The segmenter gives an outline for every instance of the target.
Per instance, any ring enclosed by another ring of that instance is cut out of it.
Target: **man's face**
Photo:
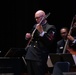
[[[35,17],[36,22],[39,23],[41,20],[43,16],[39,14],[36,14]]]
[[[62,38],[66,39],[68,34],[68,31],[65,29],[61,29],[60,32]]]

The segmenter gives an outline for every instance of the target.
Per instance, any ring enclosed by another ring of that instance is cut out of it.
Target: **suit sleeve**
[[[71,45],[71,49],[72,47],[76,52],[76,38],[75,38]]]
[[[40,38],[41,41],[45,46],[50,47],[52,44],[53,46],[53,44],[55,41],[56,33],[56,29],[54,28],[50,28],[44,35],[44,36]]]

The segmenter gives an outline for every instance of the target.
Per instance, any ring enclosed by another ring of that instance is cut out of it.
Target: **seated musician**
[[[65,53],[69,53],[68,52],[70,53],[70,48],[72,51],[73,49],[75,53],[76,47],[76,35],[74,31],[75,29],[74,27],[73,30],[71,31],[73,31],[71,35],[68,35],[68,28],[66,27],[64,27],[60,29],[60,34],[62,38],[62,39],[57,42],[57,53],[63,53],[63,51],[67,38],[69,41],[69,47],[65,48],[67,49]]]
[[[72,54],[76,55],[76,37],[74,37],[70,35],[67,36],[67,38],[71,41],[68,43],[72,43],[68,45],[70,46],[66,48],[68,49],[67,50]]]
[[[72,54],[76,55],[76,22],[74,22],[71,35],[68,35],[67,37],[69,41],[70,39],[69,46],[68,48],[67,46],[67,50]]]
[[[68,32],[69,32],[67,27],[64,27],[60,29],[60,34],[62,39],[57,42],[57,53],[63,53],[64,46],[67,39]]]
[[[68,52],[72,54],[73,55],[73,59],[74,59],[76,65],[76,23],[75,21],[74,26],[72,29],[72,34],[70,35],[68,35],[68,28],[64,27],[60,29],[60,32],[62,39],[57,42],[57,53],[63,53],[64,48],[66,40],[68,39],[69,40],[68,44],[69,43],[67,46],[66,51],[67,54]],[[53,75],[64,75],[62,69],[66,70],[64,69],[67,69],[65,68],[66,66],[63,67],[62,65],[66,65],[67,63],[67,62],[56,62],[56,64],[54,66],[53,71]],[[70,64],[68,62],[68,66],[66,67],[69,69]]]

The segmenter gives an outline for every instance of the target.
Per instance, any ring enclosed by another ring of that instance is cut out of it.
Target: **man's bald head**
[[[36,22],[39,23],[41,22],[42,18],[46,16],[44,11],[42,10],[38,10],[37,12],[36,10],[35,16]],[[43,24],[48,21],[45,19],[42,21],[42,25]]]
[[[44,16],[45,16],[45,12],[43,10],[39,10],[35,13],[35,17]]]

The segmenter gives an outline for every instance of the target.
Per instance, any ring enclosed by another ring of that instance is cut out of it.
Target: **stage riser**
[[[0,75],[14,75],[14,73],[1,73]]]
[[[62,74],[65,75],[76,75],[76,74]]]
[[[67,73],[63,73],[63,75],[76,75],[76,72],[69,72]]]
[[[70,73],[65,73],[62,75],[76,75],[76,73],[74,72]],[[14,75],[14,73],[0,73],[0,75]],[[20,74],[23,75],[29,75],[26,73],[22,73],[24,74]],[[53,75],[51,74],[44,74],[47,75]]]

